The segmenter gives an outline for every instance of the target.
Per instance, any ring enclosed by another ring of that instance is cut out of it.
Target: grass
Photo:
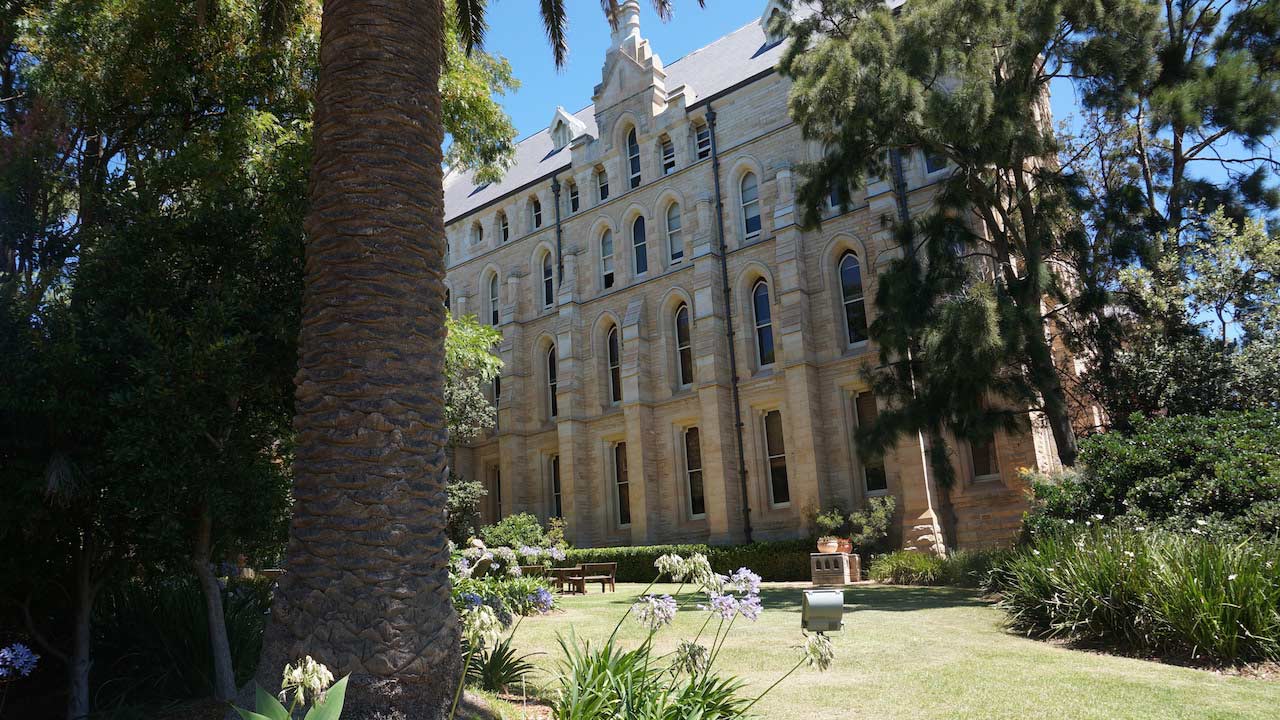
[[[1114,720],[1142,718],[1216,720],[1256,718],[1274,720],[1280,700],[1280,682],[1232,676],[1142,660],[1079,651],[1010,634],[1001,628],[1003,614],[973,592],[951,588],[856,586],[845,589],[845,630],[832,635],[837,660],[826,674],[803,667],[756,706],[759,717],[774,719],[871,718],[963,718],[1037,720]],[[798,653],[801,589],[804,585],[765,584],[761,593],[766,611],[755,625],[739,619],[717,665],[740,676],[754,693],[764,689],[794,663]],[[530,683],[548,685],[559,657],[556,634],[573,632],[580,638],[604,639],[643,585],[619,584],[617,593],[561,598],[562,610],[546,616],[525,618],[514,643],[521,652],[543,652],[534,659],[541,670]],[[694,609],[695,597],[687,592],[674,625],[658,633],[658,653],[672,649],[681,638],[692,638],[706,615]],[[629,618],[620,634],[628,648],[641,640],[641,627]],[[675,586],[658,586],[654,592],[675,592]]]

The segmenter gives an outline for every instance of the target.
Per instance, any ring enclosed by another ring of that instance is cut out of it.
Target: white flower
[[[1195,521],[1197,525],[1202,526],[1206,526],[1210,523],[1202,519],[1198,519]]]
[[[1092,517],[1097,521],[1101,521],[1104,519],[1104,515],[1100,514],[1096,514]]]
[[[655,560],[654,566],[660,574],[671,576],[673,580],[680,581],[682,577],[685,567],[685,561],[679,554],[664,554]]]
[[[487,605],[480,605],[464,611],[462,615],[463,632],[471,649],[489,645],[496,645],[502,636],[502,623],[493,609]]]
[[[675,600],[669,595],[645,595],[633,604],[632,611],[640,623],[652,632],[672,622],[677,609]]]
[[[308,693],[316,704],[323,702],[325,691],[334,681],[333,675],[325,665],[317,662],[309,655],[295,664],[290,664],[284,669],[280,697],[283,702],[290,691],[294,692],[296,701],[301,705],[306,705]]]
[[[1127,557],[1132,558],[1136,557],[1135,556],[1135,552],[1125,550],[1124,553]]]
[[[834,652],[830,640],[823,634],[806,635],[806,642],[803,648],[804,659],[810,666],[816,666],[821,671],[827,670],[834,658]]]
[[[1228,576],[1228,581],[1232,581],[1236,579],[1237,575],[1237,574],[1233,573]]]

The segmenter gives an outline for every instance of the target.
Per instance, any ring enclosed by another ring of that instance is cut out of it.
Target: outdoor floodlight
[[[843,590],[837,589],[815,589],[805,590],[802,606],[802,629],[814,632],[828,632],[841,630],[843,626]]]

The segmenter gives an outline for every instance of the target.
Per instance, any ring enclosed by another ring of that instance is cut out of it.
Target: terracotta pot
[[[848,539],[840,539],[837,544],[837,552],[849,554],[853,552],[852,542]]]
[[[838,552],[838,541],[817,541],[817,550],[821,553],[833,553]]]

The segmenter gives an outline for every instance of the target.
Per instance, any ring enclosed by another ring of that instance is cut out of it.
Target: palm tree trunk
[[[383,713],[385,717],[440,718],[460,671],[458,623],[450,601],[446,531],[443,395],[443,262],[442,125],[439,81],[444,27],[442,0],[325,0],[323,13],[306,252],[305,285],[297,382],[295,495],[286,569],[275,600],[258,671],[258,683],[274,693],[284,664],[308,653],[340,675],[352,674],[345,720]]]

